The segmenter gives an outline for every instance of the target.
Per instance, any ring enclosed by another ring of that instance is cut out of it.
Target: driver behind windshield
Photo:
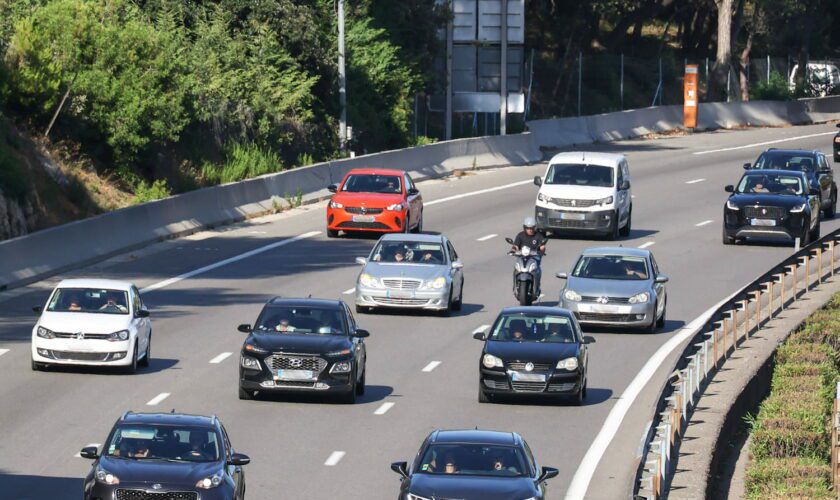
[[[124,301],[125,297],[123,293],[114,291],[106,292],[106,302],[98,309],[101,311],[112,311],[127,312],[128,308],[125,306]]]
[[[536,220],[532,217],[527,217],[523,222],[523,231],[517,234],[512,249],[514,252],[519,251],[524,247],[529,247],[532,253],[531,257],[536,261],[537,265],[535,275],[536,295],[539,296],[541,292],[540,284],[541,280],[541,256],[544,254],[546,246],[546,237],[542,234],[536,231]]]

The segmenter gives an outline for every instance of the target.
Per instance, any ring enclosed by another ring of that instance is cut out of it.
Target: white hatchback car
[[[630,234],[632,218],[632,199],[629,168],[626,158],[619,154],[584,152],[564,152],[556,155],[551,159],[543,177],[534,177],[534,183],[540,187],[536,202],[535,215],[538,229],[547,232],[576,232],[597,233],[613,239]]]
[[[137,288],[129,282],[106,280],[71,279],[61,281],[51,294],[45,306],[37,306],[32,309],[42,314],[32,330],[32,370],[38,370],[53,365],[118,366],[132,373],[140,366],[148,366],[151,352],[151,326],[149,311],[145,308]]]

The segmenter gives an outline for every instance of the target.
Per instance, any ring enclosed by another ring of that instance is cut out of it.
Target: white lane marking
[[[706,180],[705,178],[698,178],[700,179],[695,179],[688,181],[684,182],[687,184],[694,184],[702,182]]]
[[[354,287],[352,288],[347,290],[341,293],[346,294],[351,294],[355,292],[356,288]]]
[[[154,397],[153,399],[146,403],[146,405],[152,406],[157,405],[167,398],[172,394],[164,392]]]
[[[696,227],[701,227],[709,224],[715,221],[712,220],[706,220],[696,224]]]
[[[836,134],[836,132],[822,132],[824,133],[819,133],[787,138],[773,140],[739,146],[713,150],[702,151],[691,153],[694,155],[700,155],[744,149],[763,146],[773,144],[784,142],[794,141],[802,139],[817,137]]]
[[[1,356],[6,353],[9,352],[9,349],[0,349],[0,356]]]
[[[98,448],[102,445],[99,443],[90,443],[86,445],[85,448],[90,447],[96,447]],[[81,454],[79,450],[74,456],[76,458],[81,458]]]
[[[472,192],[465,193],[426,202],[424,206],[428,206],[446,202],[464,198],[497,191],[533,183],[533,180],[525,180],[490,188]]]
[[[383,415],[389,411],[396,404],[393,402],[384,402],[374,413],[374,415]]]
[[[247,258],[305,239],[313,237],[321,233],[320,231],[312,231],[297,236],[279,241],[214,263],[177,276],[148,286],[140,290],[141,293],[147,293],[173,284],[192,277]]]
[[[326,466],[333,466],[337,465],[346,454],[344,451],[333,451],[327,459],[324,464]]]
[[[692,336],[711,316],[718,307],[730,298],[726,298],[706,311],[676,333],[653,354],[625,390],[615,404],[595,439],[580,463],[567,491],[565,496],[565,500],[581,500],[585,497],[589,484],[602,457],[618,430],[624,418],[639,394],[651,379],[671,352]]]
[[[429,372],[433,371],[436,367],[440,365],[442,363],[439,361],[432,361],[420,371],[425,372]]]
[[[232,355],[232,352],[223,352],[209,361],[209,363],[214,364],[218,364],[220,363],[227,358]]]
[[[477,239],[477,241],[481,242],[486,241],[495,237],[499,235],[495,234],[490,234],[485,236],[484,236]]]
[[[490,325],[485,324],[480,326],[473,331],[473,334],[483,332],[488,329]]]
[[[643,249],[647,248],[655,244],[655,242],[653,241],[649,241],[639,246],[638,248]]]

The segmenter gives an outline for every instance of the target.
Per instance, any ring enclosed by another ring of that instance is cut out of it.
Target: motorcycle
[[[517,251],[509,251],[507,255],[516,256],[517,258],[514,264],[513,283],[513,292],[520,305],[525,306],[529,306],[539,298],[538,293],[536,276],[539,271],[539,264],[538,259],[539,251],[526,246],[524,246]],[[507,243],[514,245],[514,241],[510,238],[506,238]]]

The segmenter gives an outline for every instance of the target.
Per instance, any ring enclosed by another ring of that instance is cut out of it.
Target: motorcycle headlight
[[[362,286],[376,288],[380,288],[381,285],[378,279],[368,274],[365,273],[360,275],[359,282]]]
[[[582,299],[581,295],[570,289],[567,289],[564,293],[563,297],[567,300],[575,302],[579,301]]]
[[[51,339],[55,338],[55,337],[54,333],[50,330],[40,326],[37,329],[37,336],[47,339]]]
[[[425,281],[422,288],[429,289],[443,289],[446,285],[446,278],[441,276],[436,278],[432,280]]]
[[[251,370],[261,370],[259,362],[257,359],[246,356],[241,356],[241,366],[246,369]]]
[[[98,465],[95,472],[95,477],[97,481],[107,485],[116,485],[120,484],[119,478],[105,469]]]
[[[569,370],[570,371],[578,369],[578,359],[575,357],[571,357],[559,361],[556,366],[557,369]]]
[[[807,205],[808,204],[804,203],[800,205],[792,208],[790,210],[791,213],[800,213],[804,211]]]
[[[503,368],[503,363],[501,359],[497,357],[490,354],[485,354],[482,359],[482,364],[487,368]]]
[[[393,204],[386,207],[387,210],[392,211],[401,211],[404,209],[404,205],[401,203],[396,203],[398,204]]]
[[[330,369],[330,373],[349,373],[352,369],[352,361],[343,361],[334,364],[332,368]]]
[[[737,211],[740,210],[740,207],[739,207],[730,200],[727,200],[726,205],[727,208],[731,210]]]
[[[529,257],[532,251],[530,247],[524,246],[523,246],[520,251],[523,257]]]
[[[647,303],[650,297],[649,293],[645,292],[641,293],[637,294],[629,298],[629,303],[633,304],[640,303]]]
[[[344,208],[344,205],[340,203],[334,201],[330,201],[329,206],[334,209],[339,209]]]
[[[601,205],[609,205],[613,203],[614,199],[614,198],[611,194],[611,196],[596,200],[596,204]]]
[[[211,476],[205,478],[198,481],[195,486],[202,489],[211,489],[216,487],[220,485],[223,480],[223,476],[221,472],[217,472],[217,473]]]
[[[121,331],[114,332],[109,335],[107,339],[112,342],[123,341],[128,340],[129,336],[129,330],[119,330]]]

